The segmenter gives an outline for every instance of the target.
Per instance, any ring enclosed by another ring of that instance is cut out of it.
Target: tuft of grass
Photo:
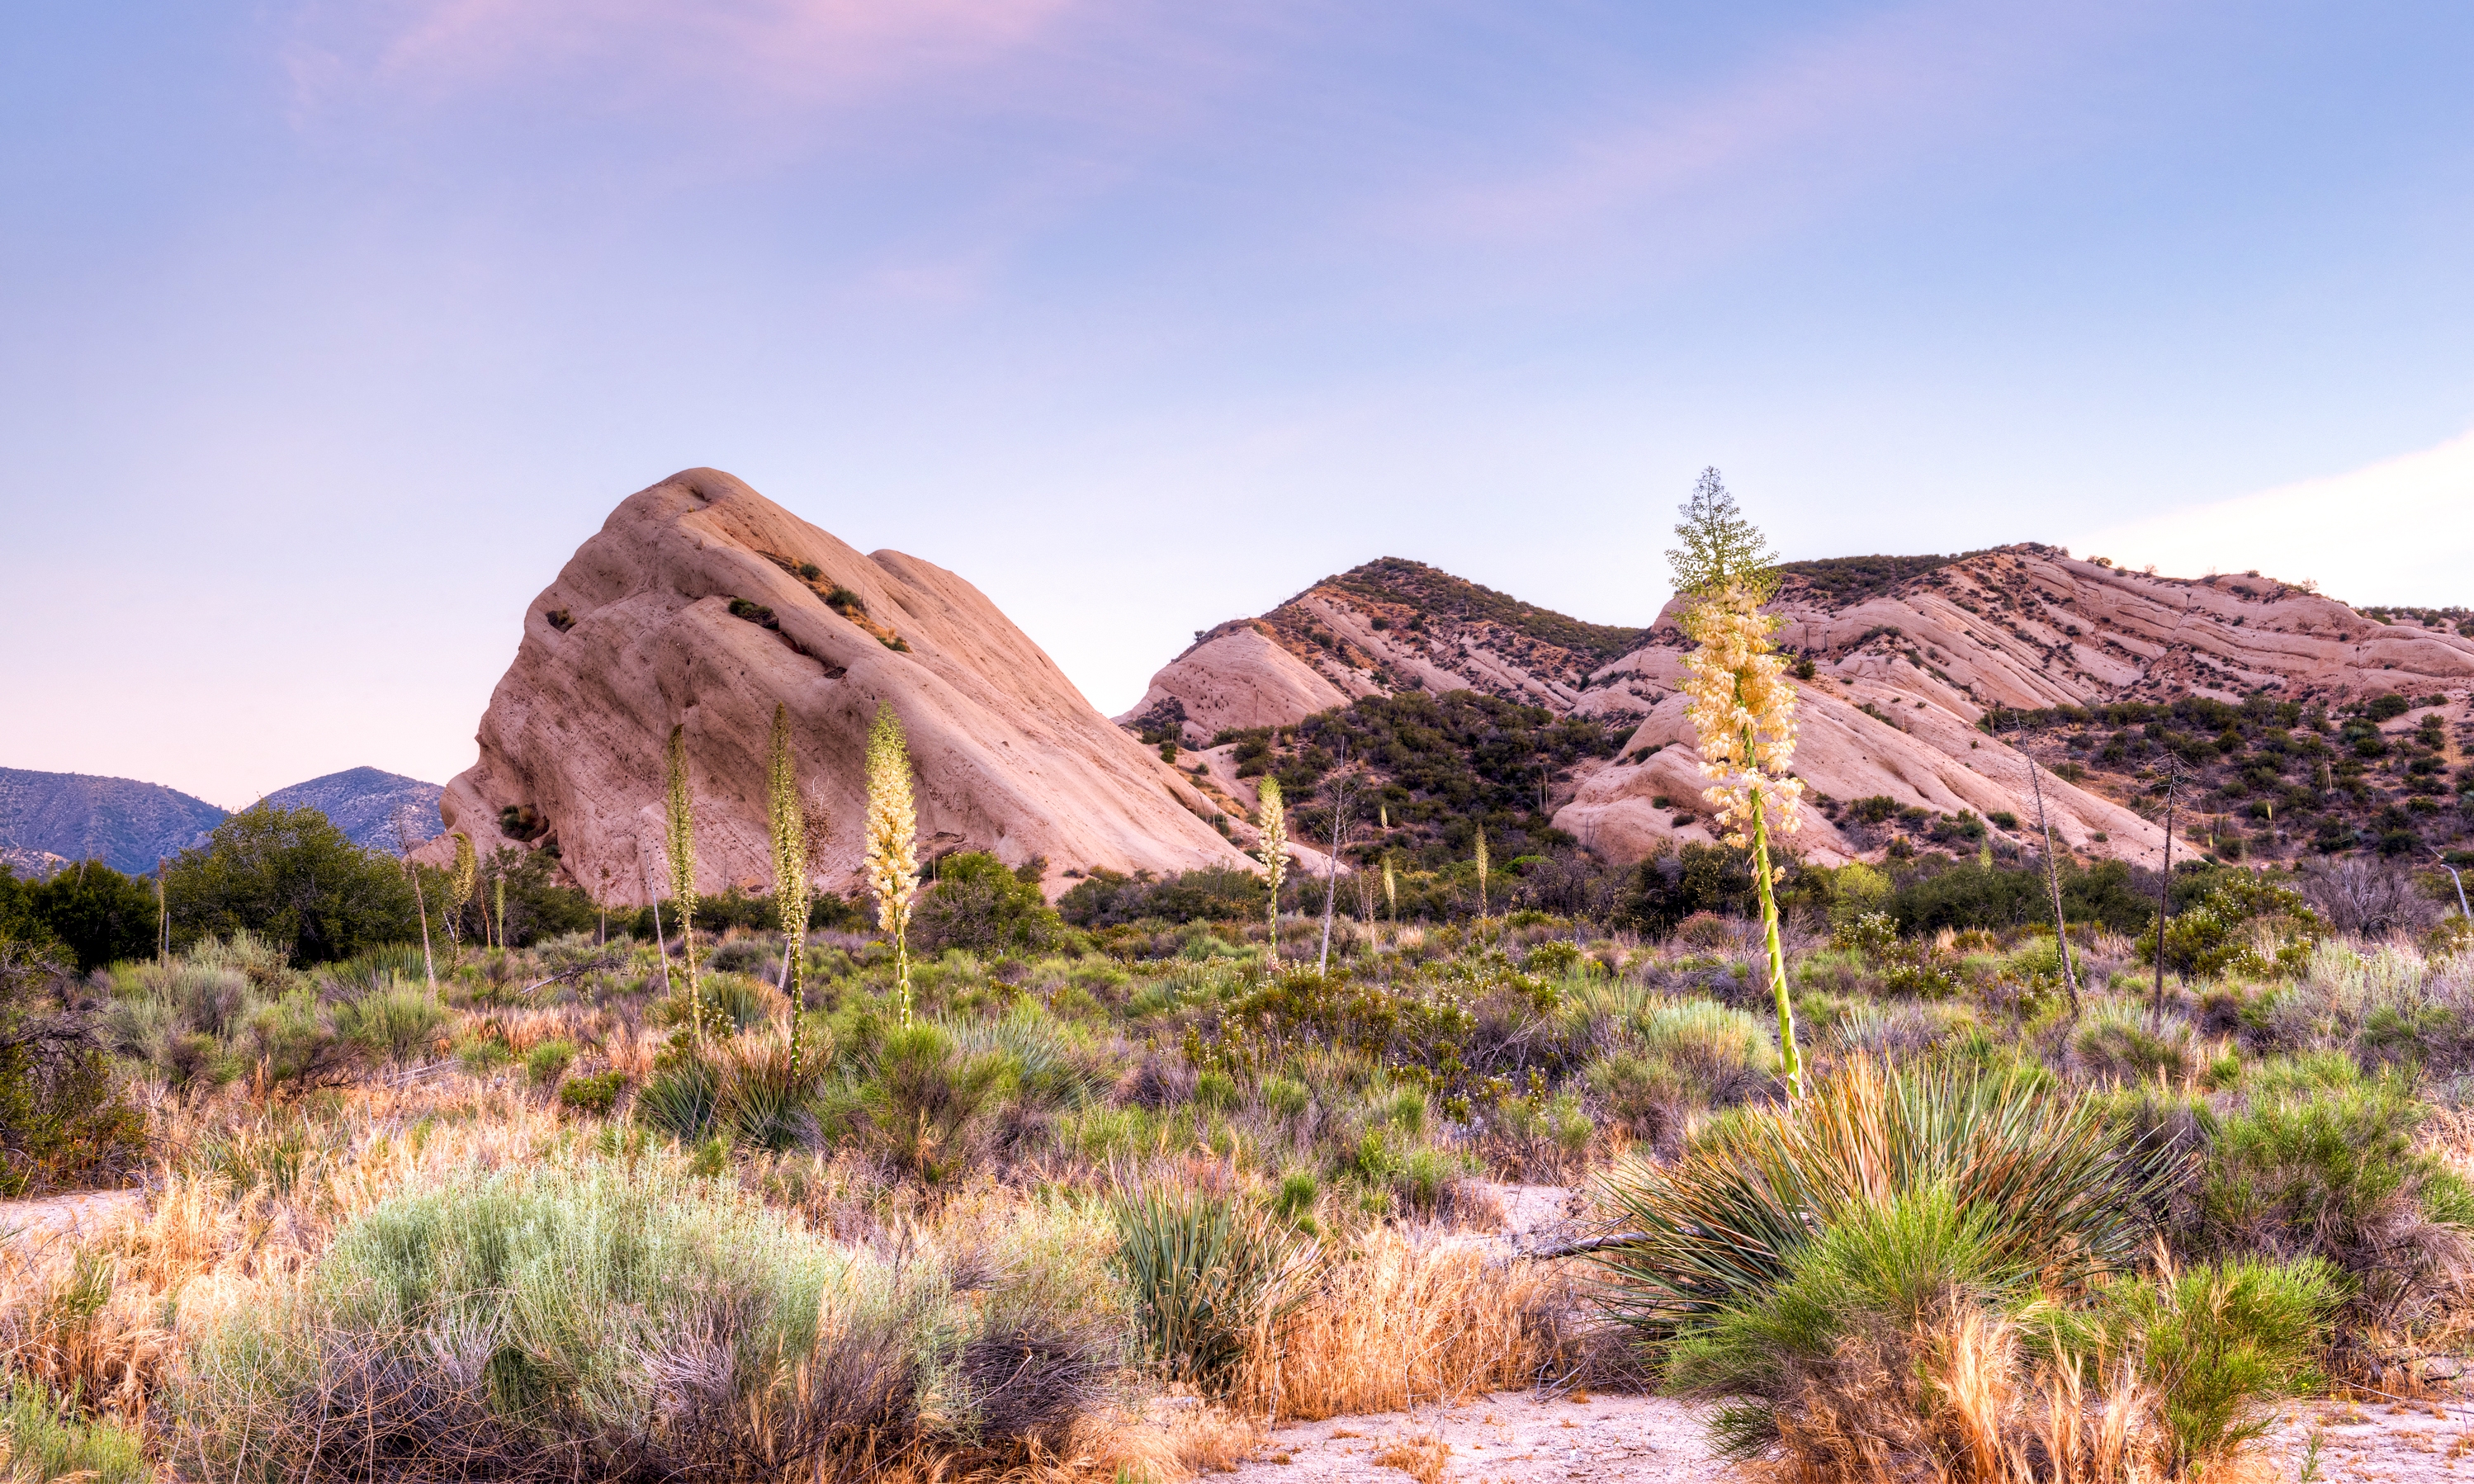
[[[1758,1298],[1787,1279],[1790,1255],[1840,1208],[1930,1187],[1945,1188],[2004,1260],[2031,1265],[2059,1292],[2076,1292],[2098,1276],[2130,1268],[2147,1232],[2143,1213],[2176,1169],[2148,1144],[2125,1144],[2092,1101],[2037,1091],[2024,1070],[1939,1063],[1895,1072],[1860,1057],[1818,1083],[1800,1107],[1746,1108],[1712,1124],[1669,1165],[1626,1161],[1600,1181],[1601,1201],[1637,1239],[1602,1254],[1619,1281],[1611,1298],[1617,1315],[1654,1339],[1671,1336],[1679,1326]]]
[[[138,1427],[111,1417],[82,1417],[59,1401],[42,1384],[19,1375],[6,1383],[5,1406],[0,1406],[0,1464],[12,1481],[39,1484],[73,1481],[79,1484],[146,1484],[154,1477]]]
[[[1249,1355],[1264,1350],[1277,1323],[1302,1300],[1301,1283],[1311,1267],[1312,1253],[1278,1227],[1233,1197],[1154,1187],[1135,1190],[1118,1201],[1118,1269],[1134,1295],[1138,1333],[1146,1352],[1171,1377],[1221,1397],[1236,1391]]]

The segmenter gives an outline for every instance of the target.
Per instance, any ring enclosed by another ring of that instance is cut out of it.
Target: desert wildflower
[[[1266,777],[1261,787],[1258,811],[1260,834],[1257,855],[1265,869],[1270,892],[1268,962],[1276,969],[1278,959],[1277,932],[1278,895],[1287,869],[1289,849],[1282,794],[1276,779]]]
[[[1676,529],[1684,546],[1667,553],[1686,607],[1681,623],[1696,646],[1686,661],[1687,714],[1696,732],[1702,770],[1711,785],[1704,791],[1727,843],[1749,850],[1764,926],[1771,983],[1778,1009],[1783,1068],[1792,1096],[1802,1097],[1803,1080],[1773,887],[1781,872],[1770,864],[1769,841],[1773,822],[1781,835],[1793,834],[1800,824],[1801,782],[1785,774],[1796,742],[1795,693],[1785,676],[1787,662],[1770,644],[1778,620],[1760,611],[1778,582],[1766,540],[1740,513],[1714,468],[1705,470]]]
[[[898,995],[903,1027],[908,1030],[912,1018],[911,989],[907,958],[907,930],[917,887],[916,816],[905,734],[889,704],[880,702],[869,739],[866,758],[867,798],[864,830],[863,876],[877,902],[880,928],[893,937],[897,947]]]

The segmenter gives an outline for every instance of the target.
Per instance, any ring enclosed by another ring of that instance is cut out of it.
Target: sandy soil
[[[2314,1401],[2290,1408],[2287,1421],[2265,1440],[2267,1450],[2284,1463],[2278,1476],[2300,1480],[2316,1440],[2316,1479],[2338,1484],[2375,1480],[2379,1484],[2427,1484],[2431,1481],[2474,1479],[2474,1407],[2457,1396],[2406,1403]]]
[[[1541,1399],[1528,1393],[1500,1393],[1456,1408],[1338,1419],[1279,1428],[1234,1476],[1248,1484],[1304,1484],[1308,1481],[1386,1480],[1397,1484],[1405,1475],[1489,1484],[1535,1484],[1571,1479],[1616,1481],[1620,1484],[1696,1484],[1732,1478],[1733,1471],[1710,1458],[1695,1407],[1663,1397],[1602,1396]]]
[[[145,1191],[136,1189],[74,1193],[34,1200],[0,1202],[0,1242],[42,1242],[67,1237],[94,1236],[141,1205]]]

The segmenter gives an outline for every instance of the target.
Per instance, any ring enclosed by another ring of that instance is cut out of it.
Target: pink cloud
[[[1030,45],[1084,0],[405,0],[374,22],[349,23],[333,12],[304,12],[293,57],[293,76],[312,104],[344,86],[373,85],[434,97],[553,82],[600,87],[613,107],[638,107],[665,89],[711,89],[682,106],[707,109],[766,104],[810,105],[858,101],[918,78],[983,66]]]
[[[1926,0],[1779,48],[1740,73],[1691,94],[1653,98],[1598,114],[1538,167],[1478,184],[1444,186],[1401,205],[1399,214],[1417,228],[1482,239],[1520,240],[1654,222],[1657,232],[1681,236],[1719,225],[1668,214],[1723,200],[1755,219],[1794,214],[1927,154],[1982,137],[2029,94],[2079,63],[2091,47],[2118,38],[2138,16],[2108,4],[2036,10],[1982,8]]]

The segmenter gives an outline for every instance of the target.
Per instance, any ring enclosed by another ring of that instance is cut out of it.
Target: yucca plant
[[[1704,792],[1728,843],[1750,850],[1780,1027],[1782,1071],[1792,1098],[1804,1096],[1804,1079],[1780,934],[1768,843],[1773,815],[1782,835],[1797,830],[1802,783],[1785,772],[1796,743],[1795,692],[1785,678],[1786,660],[1770,645],[1779,620],[1760,611],[1777,588],[1774,558],[1760,530],[1743,517],[1713,467],[1705,470],[1675,531],[1683,545],[1666,553],[1686,605],[1681,625],[1696,646],[1686,662],[1689,718],[1695,729],[1702,771],[1712,783]]]
[[[696,901],[691,796],[689,765],[683,724],[673,728],[667,746],[666,853],[674,905],[678,913],[690,997],[691,1036],[702,1038],[706,1028],[697,961],[693,946],[692,926]]]
[[[473,898],[477,876],[477,858],[471,838],[459,832],[454,837],[454,862],[448,883],[449,901],[446,905],[446,923],[450,940],[450,955],[453,964],[460,965],[460,934],[463,910]]]
[[[773,720],[768,774],[768,831],[773,860],[778,922],[785,940],[787,986],[790,998],[788,1058],[790,1075],[795,1079],[801,1069],[805,947],[811,898],[806,813],[802,807],[787,706],[777,702]]]
[[[901,1023],[906,1029],[912,1022],[912,995],[907,951],[907,931],[917,888],[916,816],[905,733],[889,704],[881,701],[870,733],[866,756],[867,799],[865,819],[863,875],[877,903],[880,928],[893,937],[897,953],[897,987]]]
[[[1233,1197],[1154,1187],[1133,1191],[1119,1200],[1117,1262],[1136,1300],[1138,1332],[1147,1350],[1173,1379],[1191,1383],[1211,1396],[1225,1396],[1236,1389],[1250,1350],[1269,1352],[1273,1330],[1303,1298],[1303,1279],[1311,1268],[1312,1251]]]
[[[1257,810],[1260,831],[1257,856],[1264,867],[1269,888],[1267,962],[1275,970],[1278,965],[1278,896],[1288,864],[1288,842],[1283,796],[1276,778],[1266,776],[1261,786]]]
[[[1892,1073],[1860,1057],[1816,1086],[1801,1104],[1744,1110],[1711,1125],[1668,1165],[1626,1162],[1600,1181],[1601,1200],[1629,1232],[1596,1253],[1617,1277],[1608,1296],[1614,1313],[1655,1341],[1775,1288],[1786,1277],[1790,1256],[1854,1202],[1874,1202],[1935,1185],[1947,1188],[1996,1256],[2035,1275],[2048,1291],[2066,1295],[2134,1262],[2148,1232],[2147,1213],[2178,1170],[2170,1156],[2114,1133],[2095,1101],[2039,1090],[2024,1072],[1938,1064]]]

